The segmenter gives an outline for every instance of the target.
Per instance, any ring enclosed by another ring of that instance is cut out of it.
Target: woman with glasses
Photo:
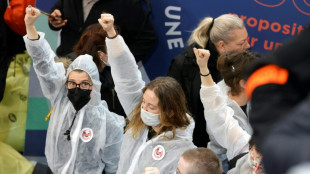
[[[181,87],[177,81],[170,77],[159,77],[145,85],[140,72],[133,56],[121,36],[117,34],[113,26],[114,22],[114,17],[110,14],[102,14],[99,22],[107,33],[107,37],[106,41],[112,75],[115,83],[115,89],[122,105],[129,119],[121,149],[121,155],[117,173],[120,174],[138,174],[143,172],[146,167],[157,167],[161,173],[174,173],[177,168],[178,161],[183,152],[191,148],[195,147],[192,142],[192,134],[194,126],[194,122],[191,116],[187,115],[187,110],[185,96]]]
[[[48,127],[46,139],[45,153],[50,171],[47,173],[64,173],[68,174],[77,173],[101,173],[104,169],[106,173],[115,173],[117,170],[117,166],[119,159],[120,148],[123,136],[124,118],[109,111],[105,102],[100,99],[100,84],[98,70],[90,55],[82,55],[76,58],[69,66],[66,75],[63,64],[54,62],[55,55],[47,41],[44,38],[44,33],[37,32],[34,23],[40,14],[39,10],[31,7],[27,7],[26,12],[25,21],[27,33],[24,39],[28,53],[33,59],[33,65],[39,79],[44,96],[49,99],[53,108]]]

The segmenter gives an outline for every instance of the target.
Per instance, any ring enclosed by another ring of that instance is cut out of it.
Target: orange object
[[[45,118],[45,121],[48,121],[50,117],[53,110],[53,106],[52,108],[51,106],[50,111]]]
[[[246,87],[245,92],[249,99],[251,99],[253,91],[258,87],[264,85],[271,84],[275,84],[282,85],[286,83],[288,79],[289,74],[288,70],[276,65],[267,65],[255,71],[249,78],[246,83]]]
[[[8,4],[7,8],[4,14],[4,19],[6,23],[10,28],[10,29],[19,34],[23,36],[26,34],[26,29],[24,20],[25,14],[25,10],[28,5],[35,6],[35,0],[11,0]]]

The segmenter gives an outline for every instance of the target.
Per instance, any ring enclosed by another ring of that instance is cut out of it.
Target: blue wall
[[[191,31],[195,28],[202,18],[207,16],[216,17],[225,13],[233,13],[237,14],[244,19],[250,38],[250,42],[253,40],[252,49],[261,53],[266,53],[287,39],[295,35],[305,24],[310,23],[310,7],[306,1],[300,0],[150,0],[153,11],[151,19],[156,28],[159,41],[151,55],[143,61],[144,66],[151,80],[158,76],[162,76],[166,74],[172,58],[178,54],[182,53],[184,47],[186,47],[186,43]],[[37,0],[37,7],[48,11],[56,0],[46,1]],[[172,26],[177,27],[172,31]],[[171,43],[169,49],[169,42]]]
[[[150,57],[143,62],[150,79],[160,76],[165,75],[169,67],[171,59],[178,54],[182,53],[184,47],[186,47],[186,43],[191,32],[204,17],[210,16],[215,18],[225,13],[234,13],[244,18],[245,23],[249,33],[250,41],[253,50],[264,54],[274,48],[278,44],[297,34],[297,30],[302,28],[302,26],[310,22],[310,7],[301,0],[291,0],[286,1],[284,0],[213,0],[184,0],[180,1],[172,0],[151,0],[153,9],[152,20],[158,33],[159,43],[151,57]],[[175,25],[178,27],[173,32],[169,32],[171,25]],[[174,41],[178,43],[170,48],[168,42]],[[168,10],[168,14],[164,12]]]

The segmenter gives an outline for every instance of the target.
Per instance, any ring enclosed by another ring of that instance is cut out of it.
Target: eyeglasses
[[[93,85],[87,82],[83,82],[79,84],[78,84],[73,81],[68,81],[66,82],[68,89],[70,89],[78,87],[83,90],[87,90]]]

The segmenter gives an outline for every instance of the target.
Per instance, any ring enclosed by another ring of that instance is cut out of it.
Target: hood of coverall
[[[99,79],[99,73],[96,65],[93,61],[93,57],[87,54],[85,54],[77,57],[68,67],[66,76],[67,78],[71,71],[76,70],[81,70],[87,73],[91,79],[93,84],[92,87],[91,98],[89,104],[92,106],[98,106],[101,100],[101,96],[100,91],[101,83]]]

